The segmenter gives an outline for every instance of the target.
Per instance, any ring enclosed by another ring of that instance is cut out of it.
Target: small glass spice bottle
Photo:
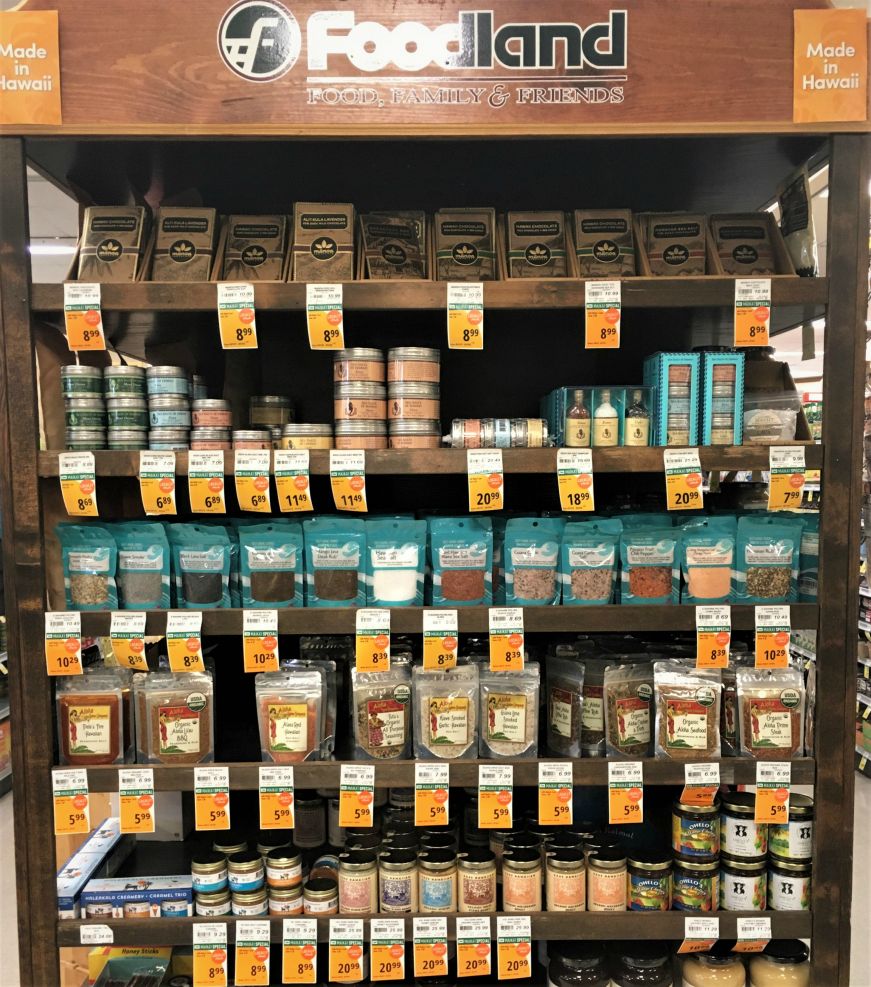
[[[586,870],[584,853],[581,849],[560,848],[548,852],[546,857],[545,884],[546,911],[586,911]]]
[[[589,911],[603,911],[610,912],[625,911],[627,907],[627,862],[625,854],[620,848],[607,849],[603,848],[591,853],[588,858],[588,871],[587,906]]]
[[[590,424],[591,415],[585,403],[584,391],[580,388],[573,391],[572,405],[566,413],[565,430],[565,446],[570,447],[589,447],[591,443]]]
[[[540,849],[537,845],[535,848],[524,848],[506,849],[502,858],[503,912],[540,912],[542,907],[542,870]]]
[[[369,850],[353,850],[339,855],[339,876],[338,880],[339,898],[339,913],[345,915],[355,915],[377,913],[378,907],[378,879],[376,854]]]
[[[466,914],[496,912],[497,877],[496,858],[492,850],[484,847],[467,849],[458,856],[458,912]]]

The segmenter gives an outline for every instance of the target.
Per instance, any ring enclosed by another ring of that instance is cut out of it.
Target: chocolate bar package
[[[78,267],[78,281],[107,283],[135,281],[137,277],[147,233],[147,210],[141,206],[93,206],[85,209],[83,232]]]
[[[576,210],[574,214],[574,229],[575,249],[581,277],[593,277],[616,278],[636,274],[635,251],[631,211],[624,209],[610,210]]]
[[[547,212],[511,212],[507,213],[508,264],[509,276],[513,278],[545,278],[566,277],[568,272],[567,265],[565,214],[559,211]]]
[[[766,214],[747,213],[712,217],[711,224],[719,260],[724,272],[729,275],[754,276],[776,274],[776,268]]]
[[[155,244],[151,278],[155,281],[209,281],[212,268],[217,217],[215,209],[203,207],[161,207],[157,213],[155,228]]]
[[[699,214],[683,213],[651,214],[644,215],[641,222],[645,231],[647,253],[652,274],[656,276],[677,276],[704,275],[706,271],[706,216]]]
[[[368,278],[373,280],[396,279],[423,279],[427,277],[426,214],[418,211],[399,211],[370,213],[360,216],[364,253]]]
[[[354,280],[354,205],[345,203],[295,203],[292,279],[296,281],[328,283]]]
[[[437,280],[454,281],[491,281],[497,279],[495,246],[496,228],[495,210],[487,208],[439,209],[434,218]]]
[[[226,244],[224,250],[223,279],[229,281],[272,281],[281,280],[283,276],[287,229],[287,218],[283,215],[230,215],[228,219]]]

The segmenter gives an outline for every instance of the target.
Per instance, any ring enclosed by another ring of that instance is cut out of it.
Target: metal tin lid
[[[82,410],[105,411],[105,406],[102,398],[66,397],[66,405],[67,410]]]
[[[679,800],[675,800],[672,807],[674,812],[691,817],[708,816],[712,816],[719,813],[720,805],[719,800],[715,798],[714,805],[697,805],[681,803]]]
[[[282,436],[292,437],[313,436],[317,436],[332,437],[333,431],[333,427],[327,424],[288,423],[282,427]]]
[[[232,891],[232,900],[234,904],[241,905],[255,905],[267,901],[267,890],[265,886],[255,890],[242,892],[238,891]]]
[[[814,801],[812,797],[800,794],[793,794],[791,793],[789,797],[789,814],[790,818],[808,818],[813,816],[814,810]]]
[[[195,373],[192,376],[192,381],[194,385],[199,386],[206,386],[206,381],[204,376]]]
[[[108,410],[132,409],[146,411],[147,407],[146,401],[144,397],[120,395],[112,395],[106,397],[106,405]]]
[[[531,870],[541,866],[541,856],[540,847],[510,847],[505,850],[502,859],[503,870]]]
[[[222,869],[226,864],[226,858],[223,853],[216,851],[201,851],[191,858],[191,867],[193,872],[198,873],[206,873]]]
[[[190,433],[188,429],[170,428],[156,428],[150,430],[149,437],[152,441],[165,442],[185,442],[188,440]]]
[[[103,374],[103,370],[98,367],[93,367],[76,364],[71,365],[65,365],[60,368],[60,373],[61,377],[97,377],[102,378]]]
[[[769,862],[770,866],[789,873],[802,874],[810,874],[812,869],[812,861],[809,859],[803,859],[785,858],[771,852],[769,856]]]
[[[348,360],[372,361],[383,362],[385,358],[383,351],[373,348],[358,347],[339,350],[334,353],[334,364]]]
[[[365,420],[337,421],[335,425],[335,436],[345,436],[387,435],[387,428],[386,423],[382,420],[372,419]]]
[[[285,407],[289,408],[291,404],[290,398],[278,395],[252,395],[249,402],[252,407],[259,405],[263,405],[277,407]]]
[[[303,897],[303,887],[301,883],[291,887],[279,888],[270,886],[268,893],[270,898],[275,901],[292,901]]]
[[[140,367],[125,365],[118,365],[105,367],[102,372],[104,378],[117,377],[122,377],[139,378],[144,379],[145,375],[145,369]]]
[[[436,349],[420,347],[398,347],[389,349],[388,354],[388,361],[392,362],[401,360],[418,361],[440,362],[440,351]]]
[[[113,442],[146,442],[146,428],[130,428],[132,427],[116,428],[110,427],[108,430],[108,440],[110,444]]]
[[[304,888],[304,898],[311,900],[320,900],[329,899],[337,895],[338,887],[337,881],[332,878],[320,877],[311,879],[307,882]]]
[[[439,399],[440,391],[439,385],[435,383],[409,382],[391,382],[388,389],[390,398],[410,397],[414,397],[434,399]]]
[[[149,378],[175,377],[188,379],[188,373],[184,368],[176,366],[153,366],[146,369],[146,377]]]
[[[765,871],[767,862],[766,857],[748,858],[737,858],[723,852],[720,857],[722,866],[734,872],[740,873],[755,874],[763,873]]]
[[[384,385],[370,382],[344,382],[334,384],[334,398],[360,398],[365,397],[386,400],[386,389]]]
[[[222,411],[231,411],[231,406],[229,401],[222,399],[214,399],[205,398],[194,400],[191,405],[193,411],[205,411],[209,410]]]
[[[695,872],[706,873],[716,871],[719,866],[719,859],[716,858],[709,861],[703,861],[695,859],[691,860],[679,855],[675,855],[674,860],[674,867],[681,870]]]
[[[243,441],[260,441],[270,443],[272,439],[271,433],[268,429],[256,430],[252,430],[234,430],[232,433],[232,438],[234,442]]]
[[[74,426],[66,428],[66,437],[67,441],[85,442],[89,440],[100,441],[104,441],[106,437],[106,430],[98,428]]]
[[[162,409],[173,410],[184,410],[186,411],[190,409],[190,402],[188,398],[182,395],[168,394],[163,395],[150,395],[148,399],[148,405],[150,410],[158,410]]]
[[[269,849],[266,855],[268,866],[281,867],[293,867],[301,861],[301,855],[298,849],[291,844],[274,847]]]
[[[193,428],[190,433],[191,441],[230,441],[231,437],[231,433],[230,429],[213,428]]]

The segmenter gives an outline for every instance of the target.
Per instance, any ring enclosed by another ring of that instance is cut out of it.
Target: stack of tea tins
[[[148,448],[148,435],[149,421],[145,390],[145,371],[140,367],[120,365],[107,367],[103,370],[103,381],[108,423],[108,448],[118,450],[139,450]]]
[[[183,450],[189,447],[191,424],[191,406],[192,382],[184,368],[173,366],[154,366],[147,369],[146,374],[149,425],[148,448],[152,450]]]
[[[106,428],[107,422],[103,388],[103,369],[75,364],[62,367],[60,372],[62,393],[65,407],[66,444],[67,450],[86,451],[106,448],[107,436]]]

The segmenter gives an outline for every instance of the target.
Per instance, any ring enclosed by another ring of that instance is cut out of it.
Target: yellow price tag
[[[698,449],[664,449],[664,463],[666,482],[667,510],[694,510],[703,508],[702,477]]]
[[[457,952],[457,977],[486,976],[491,975],[491,959],[492,951],[490,918],[481,916],[458,916],[456,920]]]
[[[390,667],[390,610],[385,608],[377,609],[359,609],[356,614],[355,660],[357,672],[387,671]]]
[[[306,284],[306,311],[309,345],[312,350],[340,350],[345,348],[343,329],[343,288],[340,284]]]
[[[489,608],[489,654],[491,671],[522,671],[524,667],[524,628],[522,608]]]
[[[292,938],[285,932],[283,944],[282,959],[282,981],[287,984],[314,985],[317,981],[316,959],[317,955],[316,931],[309,936]],[[289,921],[285,920],[285,927]]]
[[[403,919],[374,918],[370,924],[371,947],[370,968],[370,979],[375,982],[402,981],[405,975],[405,923]]]
[[[731,632],[731,614],[730,607],[726,605],[704,605],[696,607],[697,652],[696,661],[696,668],[727,668],[729,663]]]
[[[796,508],[801,506],[805,482],[805,451],[803,446],[779,447],[772,446],[769,450],[769,459],[770,476],[767,508],[771,511]]]
[[[81,659],[81,614],[77,612],[45,612],[45,654],[48,676],[83,674]]]
[[[175,498],[175,452],[155,452],[142,450],[140,454],[139,476],[141,497],[145,513],[150,516],[173,515],[177,513]]]
[[[643,823],[643,773],[642,762],[625,761],[627,762],[608,762],[608,783],[609,825]]]
[[[258,345],[254,304],[254,285],[245,283],[218,283],[217,288],[217,300],[220,338],[223,349],[256,349]]]
[[[310,487],[310,454],[308,449],[300,450],[274,450],[274,472],[279,508],[282,513],[309,512],[313,510]]]
[[[442,917],[413,918],[413,956],[414,976],[417,978],[439,976],[447,976],[447,919]]]
[[[755,667],[767,669],[789,668],[789,647],[791,635],[790,609],[788,605],[765,605],[755,607]]]
[[[330,480],[333,499],[337,509],[346,511],[367,512],[365,472],[365,453],[361,450],[330,450]]]
[[[448,340],[449,349],[468,350],[483,350],[484,312],[484,284],[479,282],[448,282],[447,287]]]
[[[196,923],[193,927],[193,977],[194,987],[227,987],[228,982],[227,971],[228,949],[227,923]]]
[[[64,284],[64,317],[68,346],[71,351],[106,351],[106,342],[101,313],[101,289],[99,284],[68,282]]]
[[[449,811],[449,764],[423,763],[418,762],[415,766],[415,825],[420,827],[447,826]],[[444,702],[452,702],[449,697]]]
[[[573,820],[573,773],[571,764],[562,762],[539,762],[538,797],[538,821],[540,825],[571,825]]]
[[[250,673],[279,671],[278,632],[278,610],[243,610],[243,646],[244,670]]]
[[[510,829],[513,823],[513,765],[487,765],[481,764],[479,768],[478,797],[478,827],[482,829],[496,828],[501,829]]]
[[[620,348],[621,302],[621,282],[617,280],[585,281],[585,349]]]
[[[236,921],[235,969],[235,987],[268,987],[270,980],[269,974],[270,958],[270,921]]]
[[[329,938],[329,981],[341,983],[356,983],[362,979],[363,934],[363,920],[331,919]]]
[[[60,453],[58,458],[60,483],[63,501],[68,515],[78,517],[98,517],[95,476],[95,459],[92,451],[82,453]]]
[[[590,449],[560,449],[557,454],[557,469],[558,487],[561,509],[568,512],[589,512],[595,509],[592,466],[592,453]]]
[[[229,783],[229,769],[225,767],[196,767],[195,772],[195,830],[200,831],[211,831],[228,830],[230,826]]]
[[[224,464],[224,453],[219,450],[209,450],[203,451],[191,450],[188,455],[188,489],[191,511],[195,513],[226,514]]]
[[[342,764],[340,776],[339,823],[341,827],[361,828],[373,826],[374,780],[374,765],[362,765]],[[371,710],[372,715],[381,718],[380,703],[377,708]],[[384,703],[392,702],[385,699]]]
[[[145,654],[145,646],[144,635],[146,623],[146,613],[142,611],[113,611],[110,620],[110,638],[115,659],[120,666],[143,672],[148,670]]]
[[[89,793],[86,768],[79,769],[56,769],[52,771],[53,802],[54,810],[54,832],[56,836],[75,835],[86,835],[90,833]]]
[[[244,450],[236,449],[234,455],[235,487],[240,510],[264,513],[271,513],[270,492],[270,476],[271,450]]]
[[[506,980],[527,978],[531,976],[530,958],[531,948],[529,941],[500,940],[497,946],[497,976],[499,980]]]
[[[259,768],[259,816],[261,829],[294,829],[294,776],[293,767],[288,765],[264,765]]]
[[[680,798],[680,802],[687,805],[704,806],[713,806],[720,784],[719,763],[685,764],[685,783]]]
[[[167,618],[166,643],[170,667],[173,672],[205,671],[202,650],[201,632],[202,626],[202,611],[168,611]]]
[[[153,768],[120,768],[119,775],[120,828],[122,834],[147,834],[155,832],[155,805]]]
[[[756,792],[754,818],[755,823],[784,824],[788,823],[791,776],[790,762],[758,761],[756,772]]]
[[[501,449],[493,450],[484,450],[468,449],[467,454],[467,466],[469,501],[469,511],[474,512],[502,510],[505,506],[503,492],[504,478]]]
[[[735,280],[734,344],[735,348],[754,347],[767,347],[769,343],[769,333],[771,313],[771,278],[753,278]]]

